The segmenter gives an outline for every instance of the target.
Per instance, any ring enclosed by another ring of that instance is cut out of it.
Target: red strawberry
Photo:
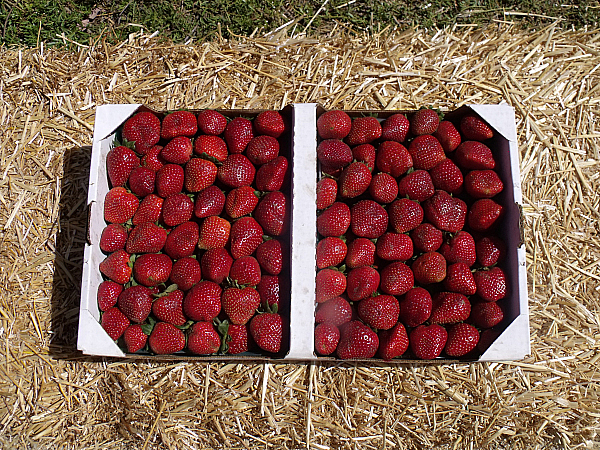
[[[414,286],[414,278],[412,270],[407,265],[400,261],[396,261],[389,264],[382,269],[380,275],[381,279],[380,286],[380,290],[386,294],[397,295],[402,295],[409,291]]]
[[[459,132],[451,121],[440,121],[438,128],[433,134],[440,143],[446,153],[452,152],[460,145],[461,141],[461,137]]]
[[[376,295],[378,296],[369,297],[359,302],[358,307],[358,315],[366,324],[376,329],[386,330],[391,328],[398,322],[399,310],[399,304],[397,298],[391,295]]]
[[[440,253],[434,252],[428,252],[418,257],[412,264],[412,269],[415,281],[422,284],[440,283],[446,276],[446,260]]]
[[[151,312],[153,298],[149,288],[141,285],[134,285],[123,290],[123,292],[119,295],[117,303],[118,307],[129,320],[135,323],[143,323]]]
[[[465,189],[469,195],[477,199],[484,198],[492,198],[503,190],[503,184],[496,172],[492,170],[472,170],[465,176],[464,181]]]
[[[226,202],[225,194],[216,185],[211,185],[197,194],[194,206],[194,215],[198,218],[204,218],[215,215],[220,215],[222,212]]]
[[[390,224],[396,233],[404,233],[417,227],[423,220],[424,214],[423,209],[419,203],[405,198],[401,198],[391,203],[387,209]]]
[[[213,184],[216,179],[218,167],[212,162],[201,158],[192,158],[186,163],[184,173],[184,185],[188,192],[200,192]]]
[[[476,284],[472,273],[468,265],[459,262],[452,264],[447,267],[447,275],[443,283],[445,289],[449,291],[461,293],[462,294],[468,296],[475,294],[476,290]]]
[[[117,250],[106,257],[103,261],[99,263],[99,269],[101,273],[111,280],[122,285],[130,281],[132,270],[129,264],[131,255],[124,250]]]
[[[361,359],[372,358],[376,353],[379,346],[379,339],[376,333],[360,321],[356,320],[347,323],[342,326],[340,330],[340,340],[337,347],[337,354],[340,359]]]
[[[368,189],[371,196],[377,203],[391,203],[398,195],[398,184],[393,176],[387,173],[381,172],[372,177],[371,182]]]
[[[195,222],[188,221],[179,225],[170,232],[167,237],[164,248],[165,253],[174,260],[187,257],[192,256],[199,240],[199,225]]]
[[[430,294],[426,289],[419,287],[414,287],[408,291],[400,302],[400,320],[408,327],[415,327],[422,324],[429,319],[432,309],[432,299]]]
[[[114,340],[118,340],[123,334],[127,328],[130,324],[129,320],[117,307],[113,307],[102,313],[101,322],[102,327],[110,337]]]
[[[394,327],[389,330],[382,330],[379,334],[379,341],[378,356],[387,361],[399,357],[405,353],[409,346],[409,339],[405,328],[402,323],[397,323]]]
[[[368,167],[371,172],[374,170],[376,161],[376,150],[374,146],[370,144],[363,144],[352,148],[353,160],[364,163]]]
[[[315,323],[330,323],[336,326],[339,326],[351,320],[353,315],[352,308],[347,300],[342,297],[335,297],[327,301],[318,305],[315,314]]]
[[[245,352],[249,350],[249,340],[248,327],[245,325],[228,324],[227,333],[229,339],[227,342],[227,354],[237,354]]]
[[[126,183],[134,169],[139,166],[140,160],[134,151],[124,146],[118,146],[111,149],[106,156],[106,163],[108,176],[112,187],[122,186]]]
[[[177,260],[173,265],[170,276],[170,281],[178,286],[178,290],[187,291],[190,289],[202,279],[202,275],[200,263],[195,258],[189,257],[185,257]]]
[[[475,243],[473,237],[467,232],[463,231],[459,231],[442,245],[439,252],[444,256],[449,263],[458,263],[460,262],[465,264],[469,267],[475,263],[476,258]]]
[[[467,212],[467,205],[461,200],[452,196],[444,191],[436,190],[433,196],[428,199],[423,203],[423,207],[425,218],[440,230],[447,231],[454,233],[461,230],[464,225]]]
[[[337,196],[337,183],[334,179],[330,178],[323,178],[317,182],[316,196],[317,209],[321,210],[327,208],[333,204]]]
[[[286,195],[279,191],[275,191],[273,192],[269,192],[262,197],[257,206],[254,213],[256,220],[262,227],[265,233],[272,236],[281,236],[287,229],[287,220],[288,216]]]
[[[494,169],[495,163],[491,150],[485,144],[475,141],[463,141],[456,150],[455,157],[456,162],[462,169],[477,170]]]
[[[446,344],[448,336],[447,331],[441,325],[433,324],[428,326],[424,325],[420,325],[411,331],[409,336],[410,346],[416,357],[420,359],[434,359],[440,356]]]
[[[328,172],[332,171],[332,172],[347,166],[353,159],[352,151],[349,146],[340,140],[334,139],[329,139],[320,142],[317,148],[317,158],[324,170]]]
[[[148,343],[152,351],[159,355],[176,353],[184,349],[186,343],[183,331],[171,324],[164,322],[157,322],[155,325],[148,339]]]
[[[334,325],[330,323],[321,323],[316,326],[314,332],[315,346],[315,350],[317,354],[324,356],[332,354],[336,349],[339,341],[340,335],[339,329]]]
[[[418,136],[409,144],[408,151],[412,158],[415,169],[423,169],[427,170],[431,169],[446,158],[443,148],[437,139],[431,135],[427,134]]]
[[[462,173],[452,160],[448,159],[445,159],[431,169],[429,171],[435,189],[442,190],[452,193],[460,193],[463,183],[463,177]]]
[[[382,133],[382,127],[376,117],[357,117],[352,120],[351,128],[349,133],[345,140],[350,146],[354,146],[363,144],[367,144],[380,138]]]
[[[217,176],[220,181],[227,186],[234,188],[244,186],[250,186],[254,180],[256,170],[254,166],[245,155],[237,154],[230,154],[220,167],[218,169]]]
[[[123,290],[123,286],[111,280],[104,280],[98,287],[97,296],[98,306],[101,311],[106,311],[116,305],[118,296]]]
[[[425,108],[419,110],[412,115],[410,123],[410,131],[415,135],[430,135],[436,132],[440,121],[438,113],[434,110]]]
[[[321,114],[317,120],[317,129],[319,137],[323,139],[344,139],[350,132],[352,121],[348,114],[339,110],[332,110]]]
[[[151,222],[145,222],[135,227],[130,231],[126,246],[126,251],[131,254],[136,253],[156,253],[160,252],[166,243],[167,235],[166,230]]]
[[[150,287],[166,282],[169,278],[172,267],[172,260],[167,254],[142,254],[134,261],[133,268],[134,279],[141,285]]]
[[[167,196],[164,200],[162,208],[162,220],[166,226],[173,227],[179,225],[190,220],[192,217],[194,209],[194,204],[190,197],[184,193],[177,193]]]
[[[242,289],[234,287],[225,288],[221,296],[221,301],[223,309],[232,323],[240,325],[246,324],[254,315],[261,302],[260,296],[257,290],[251,287],[247,287]]]
[[[224,137],[230,153],[235,154],[239,154],[243,152],[254,136],[252,126],[252,122],[248,119],[241,117],[237,117],[227,124],[224,133]]]
[[[123,336],[128,353],[135,353],[145,347],[148,337],[148,336],[144,331],[144,327],[139,324],[134,324],[127,327],[124,332]]]
[[[180,136],[185,136],[192,137],[197,133],[198,127],[196,115],[188,111],[176,111],[166,115],[162,121],[161,130],[161,139],[171,139]]]
[[[347,204],[339,202],[335,202],[317,217],[317,229],[320,234],[325,237],[334,236],[340,236],[346,233],[351,223],[351,214],[350,209]]]
[[[468,213],[467,220],[469,226],[475,231],[483,232],[490,230],[493,226],[497,224],[504,211],[502,206],[491,199],[479,199],[471,207]]]
[[[506,253],[506,247],[503,241],[499,238],[495,236],[487,236],[476,241],[475,245],[477,260],[483,267],[489,267],[503,260]]]
[[[354,198],[364,193],[368,188],[372,178],[371,173],[366,165],[360,162],[354,162],[344,168],[339,178],[339,195],[343,198]]]
[[[246,155],[252,163],[258,166],[265,164],[274,159],[278,156],[280,148],[279,143],[275,137],[265,135],[261,135],[253,138],[248,144],[246,151]]]
[[[152,305],[152,312],[158,320],[170,323],[176,326],[181,326],[185,324],[187,320],[183,313],[183,306],[184,292],[181,290],[177,289],[169,292],[155,300]]]
[[[188,318],[194,321],[211,321],[221,313],[221,300],[222,288],[216,283],[211,281],[205,280],[199,282],[188,291],[183,300],[183,311]]]
[[[193,146],[191,141],[188,137],[182,136],[178,136],[169,141],[162,150],[160,154],[163,159],[170,163],[177,164],[184,164],[189,161],[193,150]]]
[[[422,223],[412,230],[410,235],[415,250],[419,252],[426,252],[437,251],[443,243],[443,235],[441,231],[434,226],[428,223]]]
[[[277,111],[270,110],[259,113],[254,120],[254,127],[257,134],[271,136],[277,139],[285,130],[285,125],[282,115]]]
[[[347,285],[347,281],[345,275],[338,270],[326,268],[317,272],[316,279],[316,303],[322,303],[339,296],[345,292]]]
[[[261,304],[264,306],[268,306],[279,305],[281,300],[280,289],[280,281],[279,276],[271,275],[262,275],[260,283],[258,284],[256,288],[261,298]]]
[[[225,246],[229,240],[232,228],[231,223],[227,220],[218,216],[211,216],[204,219],[200,227],[199,234],[198,249],[206,249],[206,250]]]
[[[99,246],[102,251],[106,253],[110,253],[120,249],[124,249],[128,237],[127,230],[120,224],[114,224],[114,223],[106,226],[103,230],[100,239]]]
[[[349,243],[346,258],[346,264],[348,268],[353,269],[362,266],[369,266],[374,264],[374,258],[376,250],[376,245],[369,239],[361,237],[354,239]]]
[[[380,282],[380,275],[377,270],[369,266],[363,266],[350,270],[347,277],[347,295],[351,301],[357,301],[362,300],[370,296],[378,289]]]
[[[205,279],[220,284],[225,278],[229,276],[230,271],[233,261],[233,259],[227,250],[222,247],[209,249],[202,255],[201,262],[202,274]]]
[[[379,145],[376,160],[376,166],[379,171],[390,174],[395,178],[396,178],[403,174],[413,166],[413,160],[408,150],[400,143],[393,141],[384,141]]]
[[[497,325],[503,320],[504,316],[502,309],[496,302],[484,302],[486,301],[473,304],[471,310],[470,320],[476,326],[483,329],[491,328]]]
[[[316,258],[317,268],[321,269],[332,266],[337,266],[343,262],[347,253],[347,247],[345,242],[341,239],[337,237],[327,237],[318,241],[316,252]]]
[[[383,122],[382,127],[382,133],[381,138],[385,141],[389,141],[404,142],[410,127],[409,121],[405,115],[398,113],[390,116]]]
[[[467,114],[460,120],[460,128],[466,139],[477,141],[483,141],[491,138],[495,135],[493,131],[481,118],[474,114]]]
[[[477,286],[477,294],[482,300],[490,302],[499,300],[505,297],[507,293],[507,282],[505,274],[503,270],[497,266],[487,270],[481,270],[474,273],[475,282]]]
[[[219,135],[223,133],[227,125],[227,118],[220,113],[214,110],[207,109],[200,112],[197,117],[198,127],[203,134],[210,135]]]
[[[211,322],[198,322],[193,325],[188,334],[187,345],[188,350],[193,353],[199,355],[210,355],[216,353],[220,349],[221,340],[219,335]]]
[[[278,191],[283,185],[286,178],[288,166],[288,161],[284,156],[280,156],[261,166],[258,170],[256,176],[256,188],[261,191]]]
[[[230,191],[227,195],[225,205],[225,212],[233,219],[235,219],[249,214],[253,212],[259,200],[253,188],[249,186],[241,186]]]
[[[160,155],[163,147],[159,145],[155,145],[146,152],[143,156],[141,160],[141,165],[150,169],[154,171],[154,172],[158,172],[163,165],[167,163]]]
[[[479,340],[479,331],[471,325],[466,323],[460,323],[451,327],[448,331],[448,338],[444,350],[447,355],[451,357],[460,357],[466,355],[476,348]]]
[[[165,198],[170,195],[182,192],[184,184],[184,169],[180,165],[174,164],[166,164],[157,172],[156,179],[156,191],[159,197]]]
[[[372,200],[361,200],[352,206],[351,211],[351,227],[352,231],[356,236],[374,239],[382,235],[388,229],[388,215],[385,209],[379,204]]]
[[[442,292],[433,297],[433,306],[431,315],[429,319],[429,323],[446,324],[457,323],[465,320],[469,317],[471,310],[471,306],[467,297],[459,293],[453,292]]]
[[[219,162],[224,162],[228,155],[228,150],[225,142],[221,137],[210,135],[199,135],[194,141],[194,153],[202,157],[215,160]]]
[[[256,258],[249,256],[243,256],[234,261],[230,269],[230,273],[229,277],[240,285],[255,286],[261,281],[261,268]]]
[[[403,197],[407,197],[412,200],[416,200],[421,202],[432,196],[434,194],[435,190],[432,180],[429,174],[426,170],[415,170],[402,178],[398,183],[398,194]]]
[[[242,217],[233,223],[231,230],[231,254],[235,260],[243,256],[252,255],[257,248],[263,241],[263,237],[264,231],[258,222],[253,217]]]
[[[138,225],[147,222],[156,222],[159,220],[162,210],[163,198],[156,196],[158,195],[150,194],[140,202],[139,206],[134,215],[132,219],[133,225]]]
[[[411,239],[408,235],[389,232],[384,234],[377,240],[376,251],[377,256],[385,260],[392,261],[405,261],[409,259],[413,256],[413,243]]]
[[[153,112],[145,111],[136,114],[127,120],[124,125],[122,131],[122,135],[125,140],[135,142],[135,151],[141,154],[144,154],[151,148],[159,142],[160,138],[160,131],[161,125],[160,120]]]
[[[133,193],[140,197],[145,197],[150,194],[154,192],[155,186],[155,181],[156,173],[148,167],[136,167],[131,173],[129,179],[129,187]]]
[[[256,314],[250,322],[249,329],[253,338],[256,343],[262,350],[273,353],[277,353],[280,349],[282,337],[283,325],[281,316],[279,314],[271,313]]]
[[[271,275],[277,275],[282,271],[284,264],[284,250],[280,241],[276,239],[268,239],[259,245],[256,250],[256,258],[262,270]]]
[[[122,224],[133,217],[139,205],[139,201],[135,195],[129,192],[124,187],[114,187],[106,194],[104,204],[104,218],[106,222]]]

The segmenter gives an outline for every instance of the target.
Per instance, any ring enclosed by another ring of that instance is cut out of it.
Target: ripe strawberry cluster
[[[265,111],[250,119],[243,117],[228,118],[215,110],[203,110],[197,115],[189,111],[175,111],[162,118],[150,111],[138,112],[125,122],[120,132],[124,143],[111,149],[105,159],[111,188],[104,199],[104,217],[107,224],[101,235],[100,248],[106,255],[99,268],[105,279],[99,286],[97,296],[102,325],[111,338],[121,341],[130,353],[147,349],[156,354],[169,354],[185,350],[200,355],[219,353],[236,354],[250,350],[276,353],[280,351],[282,336],[281,306],[285,306],[280,293],[280,278],[286,262],[285,253],[288,246],[288,159],[284,155],[289,149],[284,118],[278,111]]]
[[[477,114],[469,113],[456,122],[442,120],[433,109],[422,109],[411,115],[394,114],[381,121],[374,117],[351,117],[343,111],[333,110],[320,115],[317,122],[319,141],[317,152],[321,173],[317,186],[317,230],[320,236],[317,247],[315,351],[320,355],[335,355],[342,359],[379,357],[388,360],[406,355],[422,359],[435,359],[443,353],[449,357],[471,357],[490,340],[483,333],[502,322],[504,314],[501,303],[506,294],[506,275],[500,266],[507,249],[496,232],[505,208],[496,200],[503,189],[492,150],[486,145],[495,133]]]

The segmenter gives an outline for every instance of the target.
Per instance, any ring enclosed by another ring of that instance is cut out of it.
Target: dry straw
[[[316,449],[497,448],[597,448],[600,443],[600,302],[599,172],[600,146],[600,32],[596,31],[567,31],[553,25],[535,32],[504,23],[486,28],[456,27],[431,33],[421,30],[358,35],[339,28],[316,40],[285,28],[268,36],[176,46],[139,32],[117,46],[98,40],[69,48],[0,49],[0,395],[0,445],[4,448],[145,448],[312,448]],[[504,100],[516,108],[523,191],[531,317],[532,355],[524,361],[507,364],[466,364],[414,367],[200,363],[180,362],[162,364],[86,358],[74,351],[83,246],[86,236],[86,197],[95,106],[107,103],[141,102],[159,109],[192,108],[277,108],[292,102],[318,102],[334,108],[409,109],[426,105],[449,110],[467,103],[496,103]]]

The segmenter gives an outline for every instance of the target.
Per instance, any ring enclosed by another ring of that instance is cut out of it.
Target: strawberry
[[[102,314],[101,321],[101,326],[111,338],[116,341],[121,337],[127,328],[130,324],[129,319],[116,307],[112,307],[107,310]]]
[[[439,252],[429,252],[421,255],[413,262],[412,269],[415,281],[423,285],[441,282],[446,276],[446,260]]]
[[[242,217],[233,223],[231,230],[231,254],[234,259],[237,259],[243,256],[252,255],[257,248],[263,241],[263,237],[264,231],[258,222],[253,217]]]
[[[246,151],[246,155],[253,164],[259,166],[265,164],[274,159],[278,156],[280,148],[278,140],[276,138],[266,135],[261,135],[253,138],[248,144]]]
[[[423,221],[424,213],[423,209],[420,204],[412,200],[404,198],[396,200],[390,204],[387,210],[389,217],[389,221],[394,231],[398,233],[404,233],[417,227]]]
[[[227,144],[230,153],[235,154],[239,154],[243,152],[254,136],[252,126],[252,122],[248,119],[241,117],[236,117],[228,123],[224,131],[224,138]]]
[[[409,199],[421,202],[432,196],[434,194],[435,190],[432,180],[429,174],[426,170],[416,170],[411,172],[402,178],[398,183],[398,194],[403,197],[408,197]]]
[[[278,275],[282,270],[284,266],[284,249],[280,241],[276,239],[268,239],[259,245],[256,250],[256,258],[262,270],[271,275]]]
[[[347,253],[347,247],[345,242],[341,238],[335,237],[327,237],[322,239],[317,243],[316,256],[317,269],[321,269],[332,266],[337,266],[343,262]]]
[[[139,201],[135,195],[129,192],[124,187],[114,187],[106,193],[104,204],[104,218],[106,222],[113,223],[122,224],[133,217],[139,205]]]
[[[136,253],[156,253],[160,252],[166,243],[167,234],[166,230],[151,222],[145,222],[135,227],[130,231],[126,245],[126,251],[131,254]]]
[[[503,320],[504,316],[502,309],[496,302],[486,302],[484,301],[473,304],[471,310],[470,321],[476,326],[483,329],[491,328],[497,325]]]
[[[139,206],[134,215],[132,219],[133,225],[138,225],[147,222],[156,222],[159,220],[162,210],[163,198],[156,196],[158,195],[150,194],[140,202]]]
[[[123,334],[123,338],[126,346],[129,353],[135,353],[145,347],[147,342],[148,336],[144,331],[144,327],[139,324],[134,324],[129,326],[128,326]]]
[[[453,152],[460,145],[461,141],[461,137],[459,132],[451,121],[441,121],[438,126],[437,130],[432,134],[440,143],[445,152],[448,153]]]
[[[184,175],[184,185],[187,191],[195,193],[203,190],[212,185],[216,179],[218,167],[212,162],[201,158],[192,158],[185,164]]]
[[[163,322],[158,322],[155,325],[148,339],[148,343],[150,348],[154,353],[159,355],[176,353],[184,349],[186,342],[184,333],[180,329],[169,323]]]
[[[338,194],[343,198],[354,198],[364,193],[368,188],[372,178],[371,173],[366,165],[360,162],[354,162],[343,169],[338,181],[339,185]]]
[[[103,261],[99,263],[99,269],[101,273],[111,280],[121,285],[129,282],[132,273],[132,269],[129,264],[131,255],[126,251],[121,249],[114,252],[107,256]]]
[[[463,185],[463,176],[461,171],[451,159],[444,159],[428,171],[430,175],[435,189],[447,191],[449,193],[459,193]]]
[[[411,348],[416,357],[420,359],[434,359],[440,356],[446,344],[448,336],[447,331],[442,326],[435,324],[430,325],[419,325],[410,332],[409,339]]]
[[[198,218],[204,218],[215,215],[220,215],[222,212],[226,202],[225,194],[216,185],[212,185],[199,192],[196,196],[194,207],[194,215]]]
[[[467,220],[469,226],[475,231],[483,232],[492,229],[498,222],[504,211],[503,205],[502,206],[491,199],[479,199],[472,205],[468,213]]]
[[[190,352],[199,355],[210,355],[216,353],[220,349],[221,340],[219,335],[211,322],[202,322],[202,321],[194,324],[188,333],[187,340],[187,347]]]
[[[178,286],[178,290],[187,291],[190,289],[202,279],[202,275],[200,263],[195,258],[189,257],[184,257],[177,260],[173,265],[170,276],[170,281]]]
[[[199,240],[199,225],[195,222],[188,221],[179,225],[170,232],[167,237],[164,248],[165,253],[174,260],[178,260],[181,258],[192,256]]]
[[[388,361],[403,355],[409,347],[409,339],[405,328],[402,323],[397,323],[394,327],[389,330],[383,330],[379,332],[379,346],[377,354],[384,360]]]
[[[451,357],[460,357],[466,355],[476,348],[480,337],[479,332],[474,326],[466,323],[460,323],[451,327],[448,331],[448,338],[444,350],[447,355]]]
[[[123,286],[111,280],[105,280],[98,285],[97,296],[98,306],[101,311],[106,311],[116,305],[118,296],[123,290]]]
[[[262,227],[265,233],[272,236],[281,236],[287,229],[287,220],[288,216],[286,195],[279,191],[275,191],[273,192],[269,192],[262,197],[257,206],[254,213],[256,220]]]
[[[261,300],[261,304],[264,306],[268,306],[279,305],[281,300],[280,289],[280,281],[279,276],[271,275],[262,275],[261,280],[256,288],[259,293]]]
[[[259,200],[253,188],[249,186],[241,186],[230,191],[227,195],[225,203],[225,212],[233,219],[235,219],[249,214],[253,212]]]
[[[229,277],[240,285],[255,286],[261,281],[261,268],[256,258],[249,256],[243,256],[234,261],[230,269],[230,273]]]
[[[321,323],[316,326],[314,331],[315,349],[316,353],[322,356],[326,356],[332,354],[336,349],[339,341],[340,335],[339,329],[334,325],[330,323]]]
[[[377,203],[391,203],[398,195],[398,184],[394,177],[389,174],[384,172],[380,172],[372,177],[371,182],[368,189],[371,196]]]
[[[484,198],[492,198],[503,190],[503,184],[496,172],[492,170],[473,170],[468,172],[464,179],[464,186],[468,194],[477,199]]]
[[[198,127],[200,131],[206,135],[213,135],[217,136],[223,133],[227,125],[227,118],[220,113],[214,110],[207,109],[200,112],[197,117]]]
[[[391,232],[387,232],[378,239],[376,245],[376,253],[378,257],[388,261],[405,261],[409,259],[413,256],[413,244],[412,240],[408,235],[395,233]]]
[[[381,280],[380,285],[380,290],[384,293],[394,295],[402,295],[409,291],[414,286],[414,278],[412,270],[405,264],[399,261],[396,261],[389,264],[382,269],[380,273]]]
[[[135,281],[144,286],[157,286],[158,284],[165,283],[169,278],[172,267],[172,260],[167,254],[141,254],[135,261],[133,265],[133,273]]]
[[[408,147],[408,152],[410,153],[415,169],[422,169],[427,170],[431,169],[446,158],[444,151],[440,143],[434,136],[427,134],[415,137]]]
[[[148,287],[140,285],[135,285],[124,289],[122,293],[119,295],[117,303],[118,307],[129,320],[135,323],[143,323],[151,312],[153,298],[150,290]]]
[[[283,118],[278,111],[268,110],[260,113],[256,116],[253,123],[256,133],[260,135],[265,135],[277,138],[282,135],[285,130],[285,123]]]
[[[383,141],[378,147],[376,159],[376,167],[381,172],[388,173],[395,178],[397,178],[413,166],[413,160],[408,150],[400,143],[393,141]]]
[[[477,286],[477,294],[483,301],[494,302],[505,297],[507,293],[507,283],[505,274],[503,270],[497,266],[487,270],[481,270],[474,273],[475,282]]]
[[[476,258],[475,243],[473,237],[468,232],[460,231],[443,243],[440,249],[440,253],[444,256],[449,263],[463,263],[470,268],[475,262]]]
[[[415,327],[422,324],[429,319],[432,309],[432,299],[430,293],[425,289],[421,287],[414,287],[407,292],[399,303],[400,309],[400,320],[408,327]]]
[[[188,111],[176,111],[167,115],[163,118],[160,135],[162,139],[171,139],[180,136],[185,136],[192,137],[197,133],[198,127],[196,115]]]
[[[274,313],[264,313],[255,315],[250,322],[249,328],[251,335],[256,343],[262,350],[273,353],[277,353],[280,349],[282,337],[283,325],[281,315]]]
[[[332,325],[339,326],[351,320],[353,315],[352,308],[347,300],[342,297],[335,297],[327,301],[318,305],[315,314],[315,323],[331,323]]]
[[[443,235],[441,231],[434,226],[428,223],[422,223],[412,230],[410,235],[414,248],[418,252],[426,252],[437,251],[443,243]]]
[[[348,298],[352,301],[360,301],[370,296],[378,289],[380,282],[380,275],[377,270],[369,266],[363,266],[350,270],[347,277],[347,292]]]
[[[495,169],[495,162],[490,148],[484,144],[476,141],[464,141],[457,147],[455,154],[455,161],[461,169],[472,170],[476,170]]]
[[[174,164],[165,164],[157,173],[155,182],[157,195],[165,199],[169,195],[170,195],[182,192],[185,177],[184,174],[184,169],[180,165]]]
[[[465,320],[469,317],[471,310],[471,306],[467,297],[459,293],[453,292],[441,292],[433,297],[433,306],[431,315],[429,319],[429,323],[446,324],[457,323]]]
[[[193,150],[193,146],[191,140],[185,136],[179,136],[172,139],[165,145],[160,154],[163,159],[170,163],[177,164],[184,164],[189,161]]]
[[[506,253],[506,247],[503,241],[499,238],[495,236],[487,236],[476,241],[475,245],[477,261],[484,267],[490,267],[497,263],[502,261]]]
[[[159,142],[160,138],[160,133],[161,123],[159,118],[153,112],[145,111],[136,114],[127,120],[124,125],[122,131],[122,135],[125,140],[135,142],[135,149],[137,153],[144,154],[151,148]]]
[[[372,200],[361,200],[352,206],[351,211],[351,227],[352,231],[356,236],[374,239],[382,235],[388,229],[388,215],[385,209],[379,204]]]
[[[190,220],[192,217],[194,209],[194,204],[190,197],[184,193],[181,192],[167,196],[164,200],[162,208],[162,220],[166,226],[173,227],[179,225]]]
[[[415,136],[424,135],[430,135],[436,132],[440,122],[438,113],[432,109],[425,108],[419,110],[412,115],[410,122],[410,130]]]
[[[200,226],[199,235],[198,248],[207,250],[220,247],[225,247],[229,240],[232,226],[228,220],[218,216],[212,216],[205,218]]]
[[[409,121],[404,114],[397,113],[390,116],[383,122],[382,127],[382,133],[381,138],[385,141],[389,141],[404,142],[410,127]]]
[[[160,155],[160,154],[164,146],[156,145],[151,148],[142,156],[141,161],[141,165],[150,169],[154,171],[154,172],[158,172],[163,165],[167,163]]]
[[[340,236],[346,233],[351,223],[351,214],[349,206],[347,204],[339,202],[335,202],[328,208],[323,211],[317,218],[317,229],[320,234],[325,237],[334,236]]]
[[[335,171],[344,167],[351,163],[353,159],[352,151],[348,145],[341,140],[333,139],[328,139],[320,142],[317,148],[317,158],[325,171]]]
[[[106,156],[106,161],[107,173],[112,187],[124,186],[133,170],[140,165],[140,160],[134,151],[124,146],[118,146],[111,149]]]
[[[357,117],[352,120],[351,128],[349,133],[345,139],[349,146],[353,146],[370,143],[380,138],[382,133],[382,127],[376,117]]]
[[[316,205],[318,210],[326,209],[334,203],[337,196],[337,184],[335,180],[331,178],[322,178],[317,182],[316,195]]]
[[[361,320],[366,324],[376,329],[386,330],[391,328],[398,322],[399,312],[399,304],[397,298],[391,295],[377,295],[361,300],[358,305],[358,314]]]
[[[152,305],[152,312],[157,319],[161,321],[170,323],[176,326],[183,326],[187,320],[183,313],[183,305],[184,293],[181,289],[176,289],[161,296],[154,301]]]
[[[467,114],[460,120],[460,129],[466,139],[476,141],[483,141],[491,138],[495,135],[493,131],[481,118],[474,114]]]
[[[249,335],[247,325],[243,325],[229,324],[227,330],[227,334],[228,338],[227,343],[227,354],[237,354],[245,352],[249,350],[249,339],[252,339]]]
[[[250,186],[254,180],[256,170],[254,166],[245,155],[237,154],[230,154],[218,169],[217,176],[220,181],[227,186],[234,188],[244,186]]]
[[[282,155],[263,165],[258,170],[256,176],[256,189],[263,191],[278,191],[283,185],[286,177],[288,166],[288,160]]]
[[[370,144],[363,144],[352,148],[353,160],[364,163],[372,173],[374,169],[376,161],[376,150],[374,146]]]
[[[367,326],[358,320],[354,320],[343,325],[340,330],[340,339],[337,348],[337,354],[340,359],[359,359],[372,358],[376,353],[379,346],[379,339],[376,333]]]
[[[343,111],[337,110],[331,110],[320,115],[317,120],[317,128],[318,134],[321,139],[344,139],[350,132],[352,121],[348,114]]]
[[[230,321],[234,324],[243,325],[247,323],[254,315],[261,302],[260,296],[257,290],[251,287],[246,287],[242,289],[234,287],[229,287],[224,290],[221,296],[221,304]]]
[[[148,167],[136,167],[131,173],[129,179],[129,186],[132,192],[139,197],[145,197],[154,192],[156,173]]]
[[[128,236],[127,231],[123,225],[111,223],[104,228],[101,235],[100,239],[99,246],[102,251],[106,253],[110,253],[120,249],[124,249]]]
[[[201,264],[202,274],[205,279],[220,284],[227,277],[229,276],[230,271],[233,261],[233,259],[227,250],[222,247],[208,249],[202,256],[201,259]]]
[[[203,280],[198,283],[189,290],[185,296],[183,302],[183,312],[188,318],[194,321],[211,321],[220,314],[222,305],[221,300],[222,289],[217,283],[207,280]]]
[[[347,285],[347,281],[345,275],[340,271],[333,269],[325,268],[317,272],[316,279],[316,303],[322,303],[339,296],[345,292]]]
[[[215,160],[219,162],[224,162],[228,155],[227,145],[223,139],[217,136],[211,135],[200,135],[194,139],[194,146],[193,150],[196,155],[209,159]]]
[[[443,282],[444,288],[449,291],[453,292],[457,292],[467,296],[475,294],[476,290],[476,284],[472,273],[468,265],[459,262],[459,263],[450,264],[447,268],[447,275]]]
[[[370,266],[374,264],[374,258],[376,250],[376,245],[369,239],[361,237],[351,240],[347,247],[346,264],[347,268],[353,269],[362,266]]]
[[[461,230],[464,225],[467,212],[467,207],[464,201],[450,195],[446,191],[436,190],[433,196],[428,199],[423,203],[423,207],[425,218],[437,228],[441,230],[453,233]]]

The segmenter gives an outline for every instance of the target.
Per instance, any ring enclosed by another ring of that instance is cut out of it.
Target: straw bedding
[[[598,448],[600,444],[600,302],[599,170],[600,148],[600,32],[596,31],[565,31],[554,25],[537,31],[523,31],[511,24],[501,23],[486,28],[462,27],[434,32],[415,30],[358,35],[337,28],[315,40],[285,28],[272,35],[176,46],[139,32],[117,46],[99,40],[66,48],[0,49],[0,395],[0,445],[4,448],[168,448],[371,448],[376,449],[439,448]],[[125,361],[84,357],[75,350],[83,245],[86,238],[86,196],[95,106],[106,103],[142,102],[158,109],[193,108],[276,108],[292,102],[317,102],[335,108],[410,109],[426,105],[449,110],[466,103],[496,103],[504,100],[516,108],[521,161],[531,316],[532,355],[523,361],[506,364],[470,364],[403,367],[307,364],[303,365]]]

